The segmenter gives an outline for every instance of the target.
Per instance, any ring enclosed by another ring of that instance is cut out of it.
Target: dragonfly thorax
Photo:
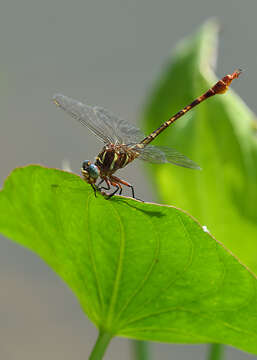
[[[121,194],[123,185],[131,188],[133,198],[134,194],[133,186],[125,181],[113,175],[118,170],[124,167],[137,158],[153,163],[169,163],[180,166],[195,169],[200,169],[198,165],[172,148],[148,145],[167,128],[190,110],[205,100],[217,94],[222,94],[227,91],[232,81],[240,76],[241,70],[239,69],[227,75],[220,80],[212,87],[203,94],[197,98],[190,104],[181,109],[145,138],[141,131],[132,125],[108,112],[106,109],[96,106],[92,106],[86,105],[60,94],[55,95],[53,99],[55,104],[64,110],[83,125],[90,129],[105,145],[93,163],[87,160],[82,163],[81,172],[86,182],[90,183],[96,195],[96,190],[110,190],[111,185],[115,187],[115,191],[109,194],[109,198],[118,192]],[[98,187],[105,181],[107,187]],[[96,185],[96,180],[100,177],[100,182]]]
[[[100,170],[99,169],[96,165],[91,162],[87,160],[85,160],[84,162],[83,160],[81,171],[84,178],[89,184],[94,184],[98,178],[100,174]]]
[[[100,176],[110,176],[119,169],[123,168],[137,157],[140,154],[133,150],[128,146],[124,144],[107,144],[99,154],[96,159],[95,164],[100,170]]]

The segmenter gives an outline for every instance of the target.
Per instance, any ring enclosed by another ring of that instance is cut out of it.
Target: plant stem
[[[133,359],[138,360],[149,360],[149,346],[147,342],[143,341],[138,341],[134,340],[132,343],[133,349]]]
[[[208,360],[221,360],[223,357],[224,346],[221,344],[211,344],[210,343],[209,348]]]
[[[98,337],[93,349],[90,355],[89,360],[101,360],[112,337],[112,335],[103,331],[99,331]]]

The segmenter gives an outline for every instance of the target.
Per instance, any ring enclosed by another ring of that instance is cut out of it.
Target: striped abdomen
[[[229,74],[224,77],[216,83],[213,87],[208,90],[201,96],[200,96],[187,106],[186,106],[165,122],[158,128],[140,142],[140,147],[143,148],[151,142],[163,131],[169,126],[186,113],[199,104],[205,100],[217,94],[224,94],[228,89],[231,83],[234,79],[238,78],[241,73],[241,69],[237,69],[239,70],[234,71],[231,75]]]

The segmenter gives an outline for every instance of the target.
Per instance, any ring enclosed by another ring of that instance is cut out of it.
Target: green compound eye
[[[88,168],[90,164],[90,161],[88,160],[84,160],[86,161],[83,161],[82,165],[82,169],[86,171],[88,171]]]
[[[97,166],[93,164],[90,164],[87,169],[87,173],[88,172],[90,177],[96,179],[97,179],[100,173],[100,172]]]
[[[103,149],[96,159],[96,165],[87,160],[82,163],[82,174],[85,180],[96,190],[94,186],[99,175],[101,176],[101,182],[106,181],[108,191],[111,184],[116,189],[107,197],[110,198],[119,191],[120,195],[122,191],[122,184],[130,188],[135,199],[133,186],[127,182],[113,175],[118,170],[125,166],[136,158],[156,164],[165,163],[170,163],[175,165],[193,169],[201,169],[198,165],[174,149],[167,147],[161,147],[149,145],[157,136],[185,114],[198,105],[207,99],[217,94],[222,94],[227,91],[232,81],[240,76],[242,70],[238,69],[231,74],[226,75],[204,93],[176,113],[145,138],[141,131],[125,121],[118,118],[110,113],[106,109],[99,107],[86,105],[61,94],[56,94],[53,98],[54,103],[93,132],[105,145]]]

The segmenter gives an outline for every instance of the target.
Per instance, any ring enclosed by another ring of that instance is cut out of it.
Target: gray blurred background
[[[62,167],[62,159],[69,159],[72,169],[77,172],[83,159],[93,159],[101,148],[99,141],[87,131],[71,120],[53,105],[50,100],[53,93],[60,92],[75,98],[106,107],[115,113],[135,123],[139,120],[142,106],[163,65],[177,42],[194,31],[209,17],[217,17],[221,26],[217,74],[221,76],[239,66],[247,70],[237,83],[233,83],[233,87],[256,113],[257,111],[256,93],[257,27],[256,23],[257,1],[219,0],[214,1],[200,0],[189,1],[185,0],[107,0],[103,1],[93,0],[46,0],[42,1],[28,0],[2,0],[0,4],[0,103],[0,180],[1,186],[5,178],[14,167],[36,162],[51,167]],[[0,249],[0,360],[87,359],[98,333],[82,312],[74,296],[62,281],[34,254],[1,237]],[[178,346],[154,344],[152,348],[154,359],[198,360],[205,359],[207,346]],[[140,198],[154,200],[155,196],[139,162],[135,162],[122,171],[123,177],[136,185],[136,192]],[[129,340],[115,339],[107,350],[106,359],[131,359]],[[226,349],[227,360],[252,359],[257,357],[231,349]]]

